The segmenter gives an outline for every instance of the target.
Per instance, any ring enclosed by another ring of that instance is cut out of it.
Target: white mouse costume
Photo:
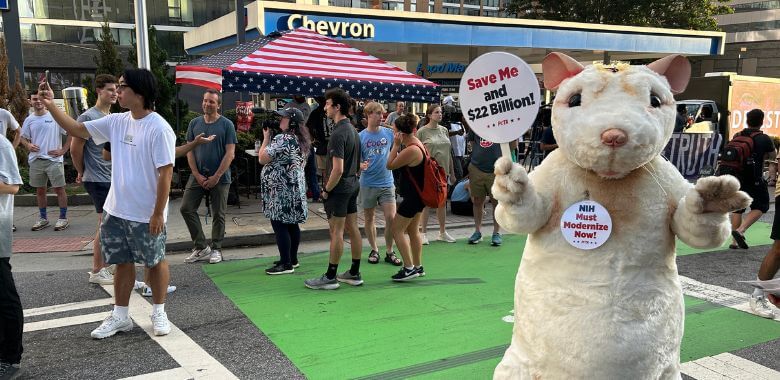
[[[503,158],[496,163],[496,179],[491,192],[499,202],[495,216],[501,226],[512,232],[529,234],[515,284],[515,321],[511,343],[494,374],[494,379],[680,379],[679,350],[683,332],[684,303],[675,260],[675,236],[693,247],[717,247],[730,235],[728,212],[748,206],[750,200],[731,176],[701,178],[694,188],[660,153],[672,134],[676,111],[673,93],[684,90],[690,75],[690,65],[683,56],[669,56],[646,66],[583,66],[564,54],[551,53],[543,63],[546,88],[557,91],[552,110],[553,133],[559,146],[529,176],[521,166]],[[583,200],[595,201],[608,211],[612,224],[609,238],[601,245],[587,251],[567,243],[561,231],[561,216],[568,207]]]

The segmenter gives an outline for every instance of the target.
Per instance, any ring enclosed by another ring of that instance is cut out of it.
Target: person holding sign
[[[395,123],[396,132],[387,162],[387,169],[392,170],[400,169],[400,194],[403,200],[399,206],[392,224],[393,237],[403,259],[403,266],[398,273],[392,276],[393,281],[403,282],[425,275],[421,262],[422,250],[422,241],[418,227],[422,212],[425,206],[412,181],[423,184],[424,178],[423,160],[425,156],[422,142],[415,136],[419,118],[410,113],[399,117]]]
[[[429,152],[432,158],[436,160],[448,173],[452,172],[451,142],[449,139],[449,133],[448,129],[440,125],[443,116],[442,111],[442,107],[436,104],[428,105],[425,118],[426,124],[416,132],[416,136],[424,145]],[[448,234],[445,228],[446,224],[446,198],[444,203],[436,209],[437,218],[439,223],[439,235],[437,240],[453,244],[456,240]],[[422,236],[422,241],[423,245],[428,245],[427,230],[429,211],[427,207],[423,211],[421,220]]]

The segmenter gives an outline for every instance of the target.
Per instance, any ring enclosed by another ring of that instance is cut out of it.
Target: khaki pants
[[[180,211],[189,231],[194,244],[195,248],[202,249],[206,247],[206,240],[197,211],[201,203],[202,198],[207,194],[207,190],[203,189],[197,182],[193,176],[190,176],[183,197]],[[225,231],[225,210],[227,206],[227,200],[230,184],[218,184],[208,192],[210,199],[211,214],[213,219],[211,236],[212,242],[211,247],[214,249],[221,249]]]

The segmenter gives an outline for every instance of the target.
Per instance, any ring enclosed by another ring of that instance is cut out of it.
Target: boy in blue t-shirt
[[[393,140],[394,130],[380,126],[384,109],[379,103],[371,102],[364,107],[364,114],[367,119],[368,124],[367,128],[360,132],[361,167],[360,186],[360,201],[365,213],[365,231],[372,250],[368,257],[368,262],[372,264],[378,263],[380,259],[376,238],[375,215],[374,211],[377,205],[381,206],[385,217],[385,235],[386,249],[384,261],[400,267],[402,261],[394,254],[392,232],[390,227],[396,211],[395,187],[392,172],[386,168],[386,163]]]

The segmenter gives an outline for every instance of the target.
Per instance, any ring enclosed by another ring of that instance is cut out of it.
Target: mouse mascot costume
[[[644,66],[619,65],[594,65],[586,68],[565,54],[552,53],[543,60],[544,87],[557,92],[552,109],[552,127],[558,146],[531,174],[504,157],[497,161],[492,192],[498,201],[496,220],[510,232],[529,234],[515,282],[515,319],[511,344],[494,373],[494,379],[680,379],[679,350],[683,333],[684,302],[675,260],[675,236],[692,247],[719,247],[730,234],[728,212],[749,206],[750,198],[739,190],[739,181],[730,176],[700,178],[694,186],[684,179],[675,167],[660,155],[673,132],[676,110],[673,94],[685,90],[691,73],[688,59],[674,54]]]

